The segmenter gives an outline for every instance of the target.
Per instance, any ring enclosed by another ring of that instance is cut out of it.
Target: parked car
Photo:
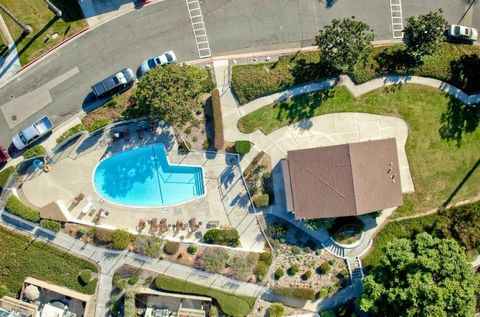
[[[53,130],[53,124],[51,120],[47,116],[43,116],[31,125],[28,127],[22,130],[13,137],[12,142],[14,146],[17,150],[21,150],[28,146],[40,138],[48,133]]]
[[[141,66],[140,67],[140,74],[143,74],[142,75],[152,69],[160,65],[175,63],[177,61],[175,53],[172,51],[168,51],[158,56],[154,57],[153,57],[142,62]]]
[[[7,151],[4,147],[0,145],[0,164],[3,164],[7,162],[10,158],[10,157]]]
[[[451,37],[470,41],[474,41],[478,40],[478,33],[477,29],[464,26],[460,25],[449,25],[447,31],[449,37]]]
[[[132,70],[128,68],[126,68],[104,79],[98,83],[92,86],[92,91],[96,97],[100,98],[108,95],[112,95],[118,92],[127,87],[132,86],[136,78]]]

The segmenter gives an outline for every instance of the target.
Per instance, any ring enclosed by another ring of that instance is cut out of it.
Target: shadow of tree
[[[477,54],[472,54],[470,55],[463,55],[460,59],[451,61],[450,65],[451,81],[454,85],[460,88],[467,93],[472,93],[480,91],[480,59]]]
[[[317,81],[329,77],[340,75],[340,71],[336,69],[331,66],[321,62],[311,62],[306,60],[302,58],[298,60],[291,72],[294,78],[294,85],[303,84],[306,82]]]
[[[461,146],[462,138],[464,133],[470,133],[476,130],[478,126],[480,115],[480,110],[476,107],[464,105],[460,100],[450,96],[447,111],[441,115],[441,126],[439,132],[442,138],[450,141],[452,140],[456,141],[457,148]]]
[[[306,94],[300,95],[295,97],[295,101],[293,102],[290,100],[285,101],[278,104],[279,110],[277,117],[277,121],[288,120],[289,124],[296,122],[309,118],[313,117],[317,108],[321,107],[323,103],[334,96],[334,89],[327,89],[310,94]]]
[[[84,17],[78,1],[72,0],[50,0],[56,7],[62,11],[62,14],[61,19],[66,22],[72,22],[83,19]]]
[[[405,49],[400,48],[393,50],[383,50],[374,58],[378,65],[376,71],[383,74],[405,74],[414,67],[419,65],[417,61],[408,54]]]

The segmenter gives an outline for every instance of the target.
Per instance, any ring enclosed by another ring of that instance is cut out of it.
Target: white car
[[[449,25],[448,30],[448,36],[457,38],[471,41],[475,41],[478,40],[478,33],[477,29],[464,26],[460,25]]]
[[[47,116],[43,116],[35,122],[30,126],[22,130],[13,137],[12,142],[14,146],[18,151],[23,149],[51,131],[53,130],[53,124],[51,120]]]
[[[140,66],[140,72],[142,75],[152,69],[160,65],[175,63],[177,61],[175,53],[172,51],[168,51],[158,56],[154,57],[153,57],[142,62]]]

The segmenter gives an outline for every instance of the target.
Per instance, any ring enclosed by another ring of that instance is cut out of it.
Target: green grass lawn
[[[0,285],[6,285],[14,296],[20,291],[24,279],[29,276],[42,280],[80,292],[94,295],[97,281],[95,280],[84,286],[81,285],[78,279],[78,275],[82,269],[89,269],[97,273],[96,266],[86,261],[68,254],[46,244],[41,242],[36,242],[30,243],[30,238],[26,236],[15,233],[0,226]]]
[[[355,99],[346,88],[341,86],[328,92],[318,92],[298,96],[281,103],[264,107],[240,119],[239,126],[243,132],[249,133],[258,128],[267,134],[274,130],[305,118],[329,113],[354,111],[402,117],[409,125],[409,133],[406,148],[416,193],[404,195],[404,205],[396,211],[395,216],[403,216],[425,211],[439,207],[452,196],[451,202],[455,202],[476,196],[480,193],[480,173],[474,171],[480,158],[480,129],[477,128],[480,111],[474,108],[466,108],[456,99],[445,95],[436,89],[417,85],[404,85],[374,91]]]
[[[202,295],[214,298],[220,306],[223,312],[229,316],[248,316],[254,307],[255,302],[255,298],[251,297],[237,295],[233,295],[229,293],[214,290],[207,287],[203,287],[195,284],[188,283],[182,280],[168,277],[160,274],[155,280],[155,284],[159,289],[169,291],[190,294]]]
[[[476,58],[461,60],[462,56],[472,54],[480,54],[480,47],[468,45],[460,45],[443,43],[434,54],[425,58],[423,65],[407,68],[399,54],[402,49],[401,45],[374,48],[366,66],[357,66],[353,73],[349,74],[354,82],[361,83],[386,74],[410,74],[435,78],[449,82],[469,92],[480,91],[480,84],[479,77],[474,73],[463,76],[465,70],[480,68],[480,59]],[[245,103],[264,95],[280,91],[293,86],[321,80],[336,73],[319,68],[320,52],[307,52],[283,56],[276,62],[261,63],[244,65],[234,65],[232,71],[232,86],[240,103]]]
[[[32,27],[33,31],[28,35],[22,35],[22,29],[9,17],[4,15],[4,19],[11,34],[14,41],[16,42],[21,64],[24,65],[48,50],[52,47],[86,27],[87,25],[77,0],[53,0],[52,2],[64,13],[60,19],[56,19],[55,14],[51,11],[43,0],[2,0],[2,4],[19,19],[24,23]],[[58,33],[58,38],[46,41],[47,34],[51,36],[55,33]]]

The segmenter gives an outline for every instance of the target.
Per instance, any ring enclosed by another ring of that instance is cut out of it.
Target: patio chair
[[[79,193],[74,199],[72,203],[75,206],[79,204],[80,202],[85,196],[83,193]]]
[[[158,230],[158,219],[156,218],[152,218],[150,225],[150,232],[153,234],[157,232]]]
[[[101,215],[103,211],[103,209],[100,209],[95,216],[93,220],[95,223],[99,223],[100,219],[101,219]]]

